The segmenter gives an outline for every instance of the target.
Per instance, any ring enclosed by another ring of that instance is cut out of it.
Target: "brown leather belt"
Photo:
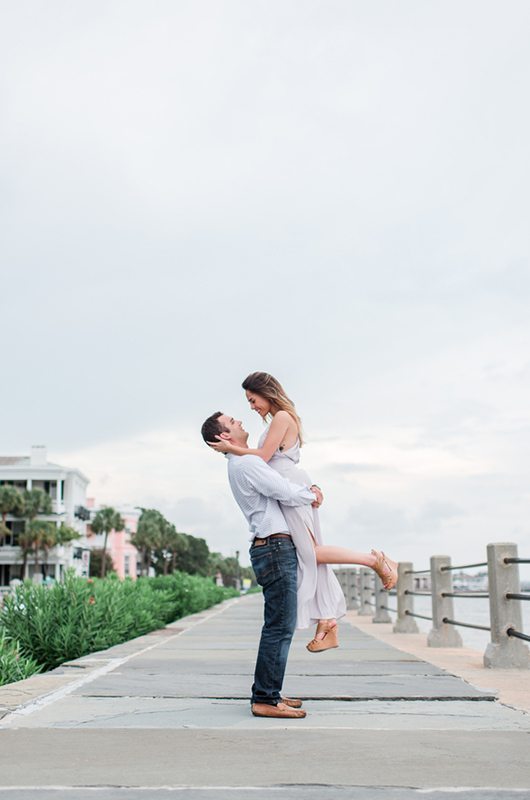
[[[259,546],[266,545],[270,539],[279,538],[287,538],[291,539],[290,534],[280,533],[276,534],[272,534],[265,538],[254,538],[253,543],[252,541],[252,546]]]

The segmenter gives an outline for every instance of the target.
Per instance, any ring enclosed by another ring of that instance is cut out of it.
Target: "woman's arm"
[[[288,412],[281,410],[274,415],[265,440],[261,448],[251,449],[243,448],[220,439],[217,443],[208,443],[216,450],[220,452],[241,455],[249,454],[261,457],[264,461],[268,462],[279,447],[289,429],[292,418]]]

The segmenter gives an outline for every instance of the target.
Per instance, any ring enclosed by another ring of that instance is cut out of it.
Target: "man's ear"
[[[231,436],[229,431],[222,431],[218,436],[219,439],[226,440],[224,441],[230,440]]]

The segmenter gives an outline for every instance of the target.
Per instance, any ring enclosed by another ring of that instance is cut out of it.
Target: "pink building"
[[[141,512],[132,506],[123,506],[111,505],[115,510],[119,512],[125,523],[125,529],[119,532],[113,531],[109,533],[107,541],[107,552],[112,559],[114,570],[121,579],[129,577],[136,581],[137,573],[137,563],[139,559],[138,551],[130,541],[130,536],[136,532],[138,520]],[[87,526],[87,539],[89,548],[103,548],[104,534],[94,534],[91,530],[90,521]],[[92,519],[98,510],[104,507],[96,503],[95,498],[87,498],[86,502]]]

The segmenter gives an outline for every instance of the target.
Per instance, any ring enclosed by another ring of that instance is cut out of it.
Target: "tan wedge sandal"
[[[371,552],[376,558],[376,562],[373,568],[374,570],[381,580],[385,589],[389,590],[395,587],[398,577],[397,569],[393,564],[389,562],[383,551],[379,551],[372,549]]]
[[[339,647],[338,638],[338,626],[336,622],[330,625],[328,622],[319,622],[316,629],[315,638],[310,641],[306,646],[309,652],[315,653]],[[321,633],[325,633],[322,639],[317,639],[316,636]]]

